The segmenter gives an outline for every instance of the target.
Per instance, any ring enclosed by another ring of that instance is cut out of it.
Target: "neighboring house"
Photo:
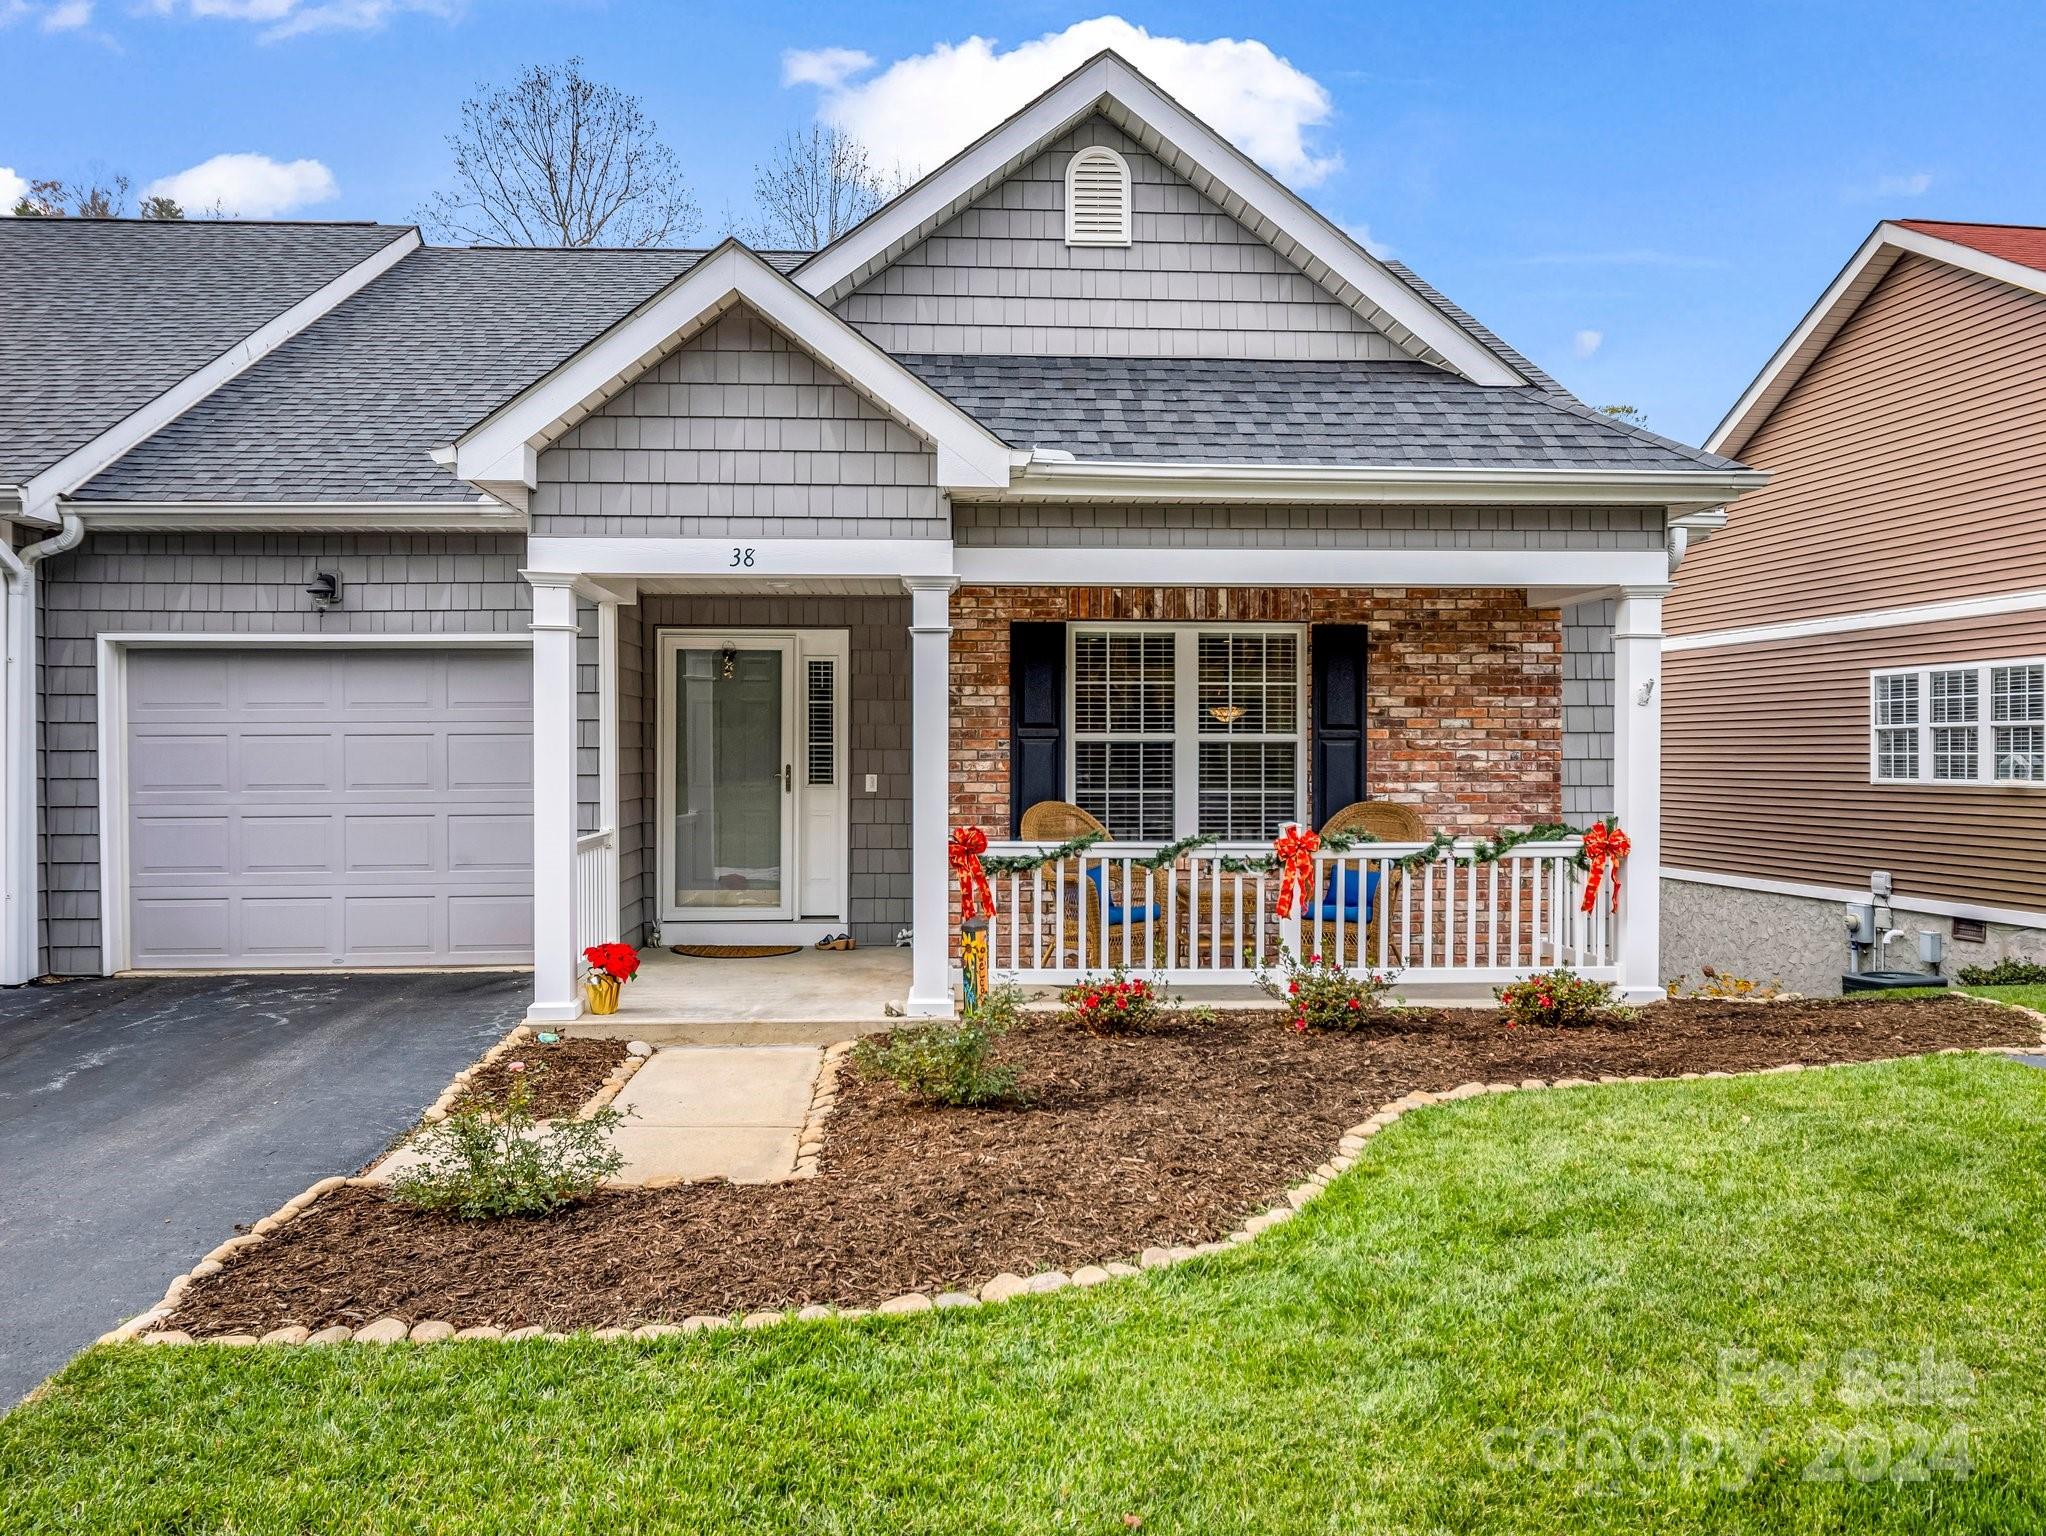
[[[1893,968],[1918,969],[1918,933],[1941,933],[1950,966],[2019,952],[2046,959],[2046,379],[2046,228],[1907,220],[1880,224],[1715,431],[1709,446],[1771,473],[1767,489],[1742,500],[1723,534],[1685,560],[1666,609],[1665,802],[1665,964],[1694,978],[1706,963],[1818,992],[1837,990],[1848,960],[1844,912],[1893,887],[1876,916],[1882,931],[1902,930],[1883,958]]]
[[[9,433],[47,443],[40,401],[70,420],[61,470],[22,464],[16,542],[53,538],[10,581],[35,593],[43,708],[9,757],[18,816],[41,816],[40,843],[10,842],[9,891],[40,891],[40,926],[12,971],[534,962],[537,1018],[574,1017],[578,949],[600,938],[807,942],[834,930],[883,946],[910,928],[909,1010],[949,1010],[950,828],[972,823],[1008,840],[1032,804],[1070,800],[1109,825],[1120,853],[1207,831],[1252,850],[1364,796],[1408,803],[1429,826],[1467,833],[1616,812],[1634,841],[1629,882],[1653,891],[1658,860],[1660,611],[1673,528],[1716,526],[1720,507],[1762,477],[1591,411],[1408,270],[1370,255],[1114,55],[1100,56],[819,253],[440,250],[374,226],[0,225],[7,327],[121,292],[135,264],[188,270],[189,283],[146,307],[179,341],[141,406],[77,360],[153,351],[110,309],[104,338],[29,340],[24,374],[61,369],[67,387],[10,401]],[[1568,956],[1646,997],[1659,983],[1655,902],[1581,923],[1564,845],[1403,881],[1400,944],[1416,977],[1479,984]],[[1005,884],[998,968],[1033,924],[1031,972],[1070,972],[1131,934],[1096,900],[1069,951],[1046,955],[1062,915],[1040,876]],[[281,336],[276,305],[249,304],[222,251],[274,237],[302,270],[325,244],[362,242],[349,273],[318,280]],[[1244,980],[1240,925],[1266,919],[1270,889],[1187,922],[1176,968]],[[1210,859],[1183,882],[1196,906],[1224,879]]]

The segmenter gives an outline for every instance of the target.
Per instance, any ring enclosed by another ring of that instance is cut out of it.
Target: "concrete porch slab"
[[[618,1013],[603,1017],[588,1016],[560,1028],[564,1034],[583,1037],[641,1039],[657,1045],[829,1044],[858,1034],[884,1031],[897,1023],[885,1008],[904,1003],[911,981],[910,951],[889,947],[837,952],[805,948],[787,956],[740,959],[699,959],[676,955],[664,948],[643,950],[640,974],[622,990]]]

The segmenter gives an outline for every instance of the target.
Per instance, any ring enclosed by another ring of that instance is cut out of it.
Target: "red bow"
[[[988,837],[979,827],[963,827],[953,831],[948,847],[949,864],[959,882],[961,917],[962,922],[981,915],[992,916],[996,910],[979,856],[988,849]]]
[[[1583,851],[1589,863],[1589,873],[1580,908],[1587,915],[1594,910],[1601,881],[1609,869],[1611,877],[1610,906],[1616,912],[1621,889],[1620,865],[1630,852],[1630,840],[1615,822],[1599,821],[1587,830],[1583,839]]]
[[[1311,830],[1302,832],[1297,826],[1290,824],[1275,842],[1274,851],[1281,863],[1280,881],[1275,912],[1282,919],[1292,916],[1296,895],[1304,910],[1309,897],[1313,872],[1313,857],[1320,845],[1318,834]]]

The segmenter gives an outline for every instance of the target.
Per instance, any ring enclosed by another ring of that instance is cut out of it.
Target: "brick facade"
[[[1479,831],[1560,819],[1562,806],[1563,708],[1563,624],[1559,610],[1529,608],[1519,590],[965,587],[954,594],[952,648],[953,823],[981,825],[994,837],[1007,836],[1009,825],[1009,625],[1016,621],[1363,623],[1370,633],[1367,774],[1372,797],[1412,804],[1430,827]]]

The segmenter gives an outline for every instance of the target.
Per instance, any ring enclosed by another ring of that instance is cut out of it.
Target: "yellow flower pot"
[[[620,993],[620,984],[616,979],[603,975],[595,975],[586,981],[585,988],[589,1011],[596,1015],[610,1015],[617,1011]]]

